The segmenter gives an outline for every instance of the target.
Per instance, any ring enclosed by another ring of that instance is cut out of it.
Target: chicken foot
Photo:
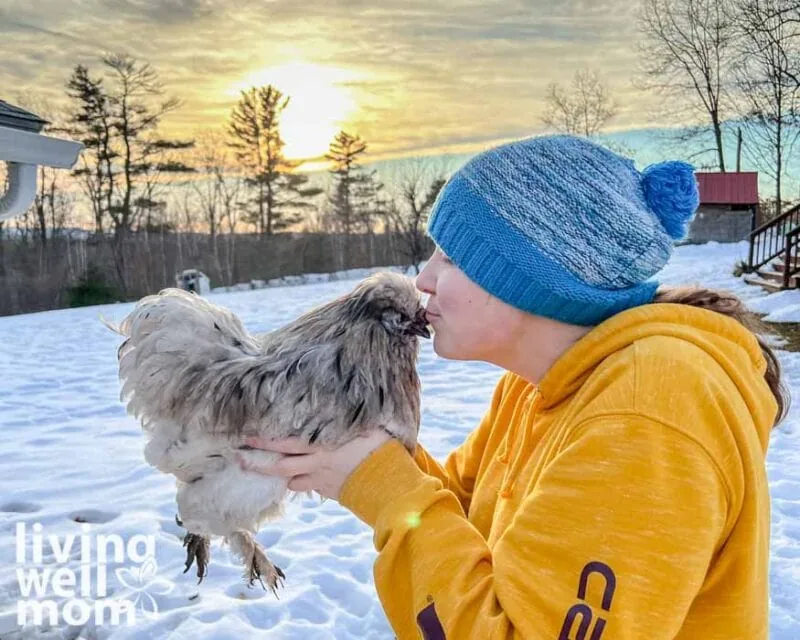
[[[282,586],[286,576],[283,571],[269,560],[264,550],[250,533],[245,531],[235,531],[227,537],[231,550],[241,558],[245,566],[245,577],[251,587],[257,579],[266,591],[267,585],[277,598],[277,589]]]
[[[187,532],[183,539],[183,546],[187,551],[184,573],[188,572],[194,562],[196,562],[196,573],[199,585],[207,574],[207,568],[210,557],[210,541],[209,537]],[[177,514],[175,518],[177,525],[183,527],[183,524]]]

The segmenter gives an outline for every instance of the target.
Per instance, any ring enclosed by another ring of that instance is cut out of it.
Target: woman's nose
[[[433,294],[435,291],[435,278],[433,275],[433,270],[430,260],[417,276],[415,280],[415,284],[418,290],[424,294]]]

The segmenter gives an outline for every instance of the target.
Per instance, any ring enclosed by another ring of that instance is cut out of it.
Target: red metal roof
[[[728,173],[710,172],[696,172],[696,176],[698,183],[701,204],[735,204],[754,205],[759,203],[758,188],[758,172],[732,172]]]

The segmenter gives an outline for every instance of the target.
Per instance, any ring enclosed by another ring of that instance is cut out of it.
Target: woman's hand
[[[289,489],[300,492],[313,490],[324,497],[338,500],[342,488],[346,480],[355,470],[372,452],[392,438],[384,430],[375,430],[367,435],[359,437],[334,449],[324,448],[320,445],[310,445],[299,438],[288,438],[280,440],[271,440],[264,438],[249,438],[244,442],[255,449],[285,454],[287,456],[272,465],[260,465],[256,462],[249,462],[239,457],[240,466],[245,470],[272,476],[281,476],[289,479]]]

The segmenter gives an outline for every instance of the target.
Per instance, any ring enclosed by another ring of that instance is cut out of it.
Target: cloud
[[[63,99],[63,88],[74,65],[82,62],[98,73],[100,56],[109,51],[125,52],[153,64],[170,93],[183,99],[184,107],[163,122],[180,136],[200,127],[222,125],[236,98],[230,89],[257,70],[295,60],[351,70],[358,79],[345,82],[360,108],[344,126],[369,140],[371,148],[379,153],[452,146],[537,132],[546,88],[552,81],[568,81],[579,67],[597,68],[625,107],[616,125],[641,124],[651,98],[632,88],[631,80],[636,70],[634,3],[621,0],[568,0],[556,3],[545,0],[437,0],[241,0],[234,5],[220,0],[39,0],[8,0],[0,17],[1,87],[39,92],[49,100]]]
[[[154,2],[146,0],[102,0],[103,7],[109,11],[114,12],[118,17],[135,19],[153,23],[157,25],[168,26],[179,24],[187,24],[214,16],[216,7],[211,0],[158,0]]]
[[[31,24],[21,20],[16,20],[7,14],[7,12],[0,10],[0,33],[27,32],[32,32],[57,39],[61,39],[80,44],[81,39],[66,33],[48,29]]]

